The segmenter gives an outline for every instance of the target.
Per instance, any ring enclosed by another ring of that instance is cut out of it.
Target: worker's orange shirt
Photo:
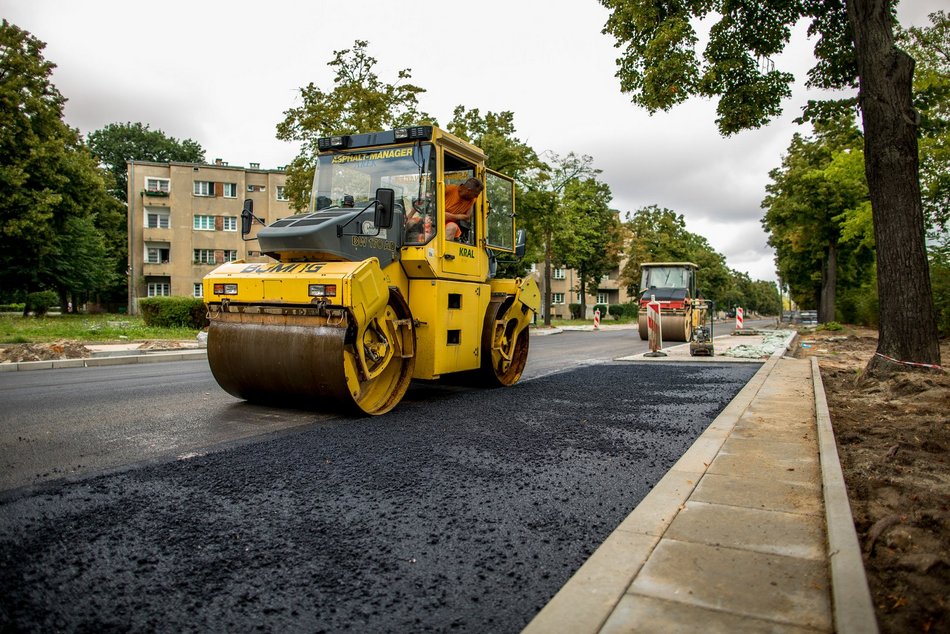
[[[465,215],[467,220],[471,218],[471,210],[475,200],[465,200],[460,197],[459,192],[459,187],[456,185],[447,185],[445,188],[445,209],[447,214],[452,214]],[[447,221],[453,221],[447,217]]]

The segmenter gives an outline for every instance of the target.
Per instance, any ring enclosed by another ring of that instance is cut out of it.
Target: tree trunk
[[[822,268],[822,273],[821,288],[819,300],[818,323],[827,323],[835,320],[836,302],[836,280],[837,276],[836,261],[836,244],[830,241]]]
[[[550,232],[545,232],[545,253],[543,277],[544,281],[544,291],[543,295],[544,305],[544,325],[549,328],[551,324],[551,319],[552,295],[551,290],[552,268],[552,236]]]
[[[919,367],[905,364],[940,365],[940,355],[925,243],[925,235],[918,173],[917,116],[911,101],[914,59],[895,47],[888,0],[847,0],[848,17],[854,33],[855,54],[860,87],[859,96],[865,139],[866,174],[871,202],[877,257],[880,321],[877,353],[868,363],[867,374],[879,374]]]
[[[586,283],[585,276],[582,269],[578,272],[579,276],[580,284],[579,288],[580,292],[580,319],[586,319]]]

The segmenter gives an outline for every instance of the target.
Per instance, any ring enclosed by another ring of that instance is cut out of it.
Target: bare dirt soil
[[[50,360],[65,359],[86,358],[91,356],[91,351],[80,343],[65,340],[51,343],[11,344],[0,346],[0,363],[13,362],[45,361]]]
[[[878,622],[882,632],[950,632],[950,439],[950,372],[906,372],[880,381],[863,377],[863,369],[877,348],[877,331],[863,328],[849,328],[839,331],[802,332],[794,353],[798,357],[818,356],[831,418]],[[941,345],[942,364],[950,365],[950,340]]]

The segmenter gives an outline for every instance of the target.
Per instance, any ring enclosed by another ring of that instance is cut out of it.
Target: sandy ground
[[[950,461],[950,373],[904,373],[885,380],[870,380],[862,376],[864,367],[876,350],[877,334],[873,329],[849,328],[835,332],[802,332],[794,356],[818,358],[865,566],[881,632],[950,632]],[[944,340],[941,347],[942,364],[950,366],[950,342]]]

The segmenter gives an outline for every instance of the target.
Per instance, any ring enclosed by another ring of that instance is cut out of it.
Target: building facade
[[[241,233],[241,212],[246,198],[253,201],[254,215],[267,224],[294,213],[284,192],[286,174],[282,169],[263,170],[253,162],[250,168],[232,167],[217,159],[214,164],[168,163],[131,161],[127,163],[129,189],[128,194],[129,314],[137,314],[139,298],[157,296],[202,296],[202,278],[217,265],[234,260],[265,260],[255,239],[243,240]]]
[[[551,319],[571,319],[570,304],[581,304],[580,285],[577,273],[574,269],[552,267],[551,284]],[[586,299],[586,319],[592,319],[597,304],[612,305],[634,301],[635,297],[629,296],[625,287],[619,283],[620,272],[626,258],[621,263],[601,279],[594,292],[588,292]],[[543,296],[544,291],[543,264],[532,265],[531,275],[535,277]],[[545,309],[542,305],[540,318],[543,318]]]

